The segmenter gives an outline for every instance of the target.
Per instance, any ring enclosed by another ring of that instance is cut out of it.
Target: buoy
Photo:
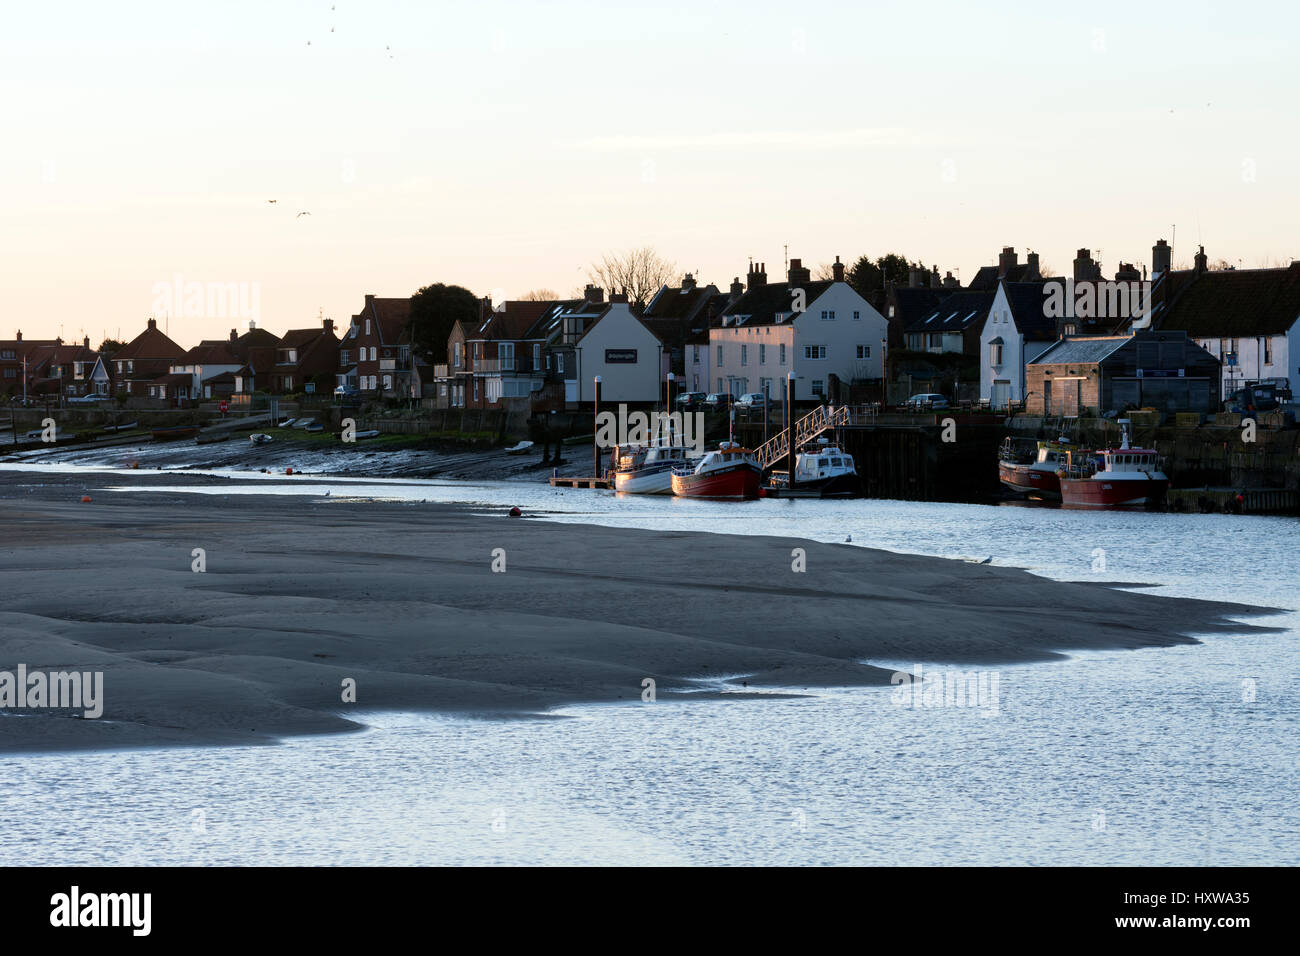
[[[516,506],[511,508],[509,512],[509,516],[514,517],[520,517],[522,514],[521,510]]]
[[[288,467],[285,471],[286,476],[287,475],[292,475],[293,471],[292,467]]]
[[[92,500],[91,496],[87,495],[83,495],[81,498],[81,503],[90,503]]]

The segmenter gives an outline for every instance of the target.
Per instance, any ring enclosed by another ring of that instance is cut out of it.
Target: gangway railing
[[[800,447],[816,438],[827,430],[851,424],[851,412],[847,406],[823,406],[817,407],[795,422],[795,438],[796,448]],[[784,428],[772,438],[757,449],[756,454],[759,464],[766,469],[789,453],[788,432]]]

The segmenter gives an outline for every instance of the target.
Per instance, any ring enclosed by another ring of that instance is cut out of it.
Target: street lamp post
[[[594,452],[594,467],[593,478],[599,478],[601,474],[601,455],[599,441],[599,428],[598,421],[601,392],[601,376],[597,375],[594,379],[594,400],[593,404],[594,420],[593,448]]]

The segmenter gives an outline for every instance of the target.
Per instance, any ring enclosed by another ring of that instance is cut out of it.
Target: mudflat
[[[80,500],[86,477],[0,471],[0,670],[103,672],[103,716],[93,720],[63,711],[11,707],[0,713],[0,750],[268,743],[282,736],[358,730],[367,710],[454,710],[506,716],[536,715],[572,702],[641,701],[645,678],[654,679],[656,694],[762,701],[757,689],[888,684],[893,669],[863,664],[866,660],[989,665],[1044,660],[1071,650],[1146,647],[1193,642],[1190,634],[1251,629],[1227,618],[1263,613],[1261,608],[1127,592],[1093,583],[1058,583],[1016,569],[788,538],[618,529],[510,517],[457,506],[297,497],[96,491],[91,504]],[[175,473],[155,478],[137,473],[95,475],[94,487],[214,481]],[[793,571],[794,548],[804,549],[806,571]]]

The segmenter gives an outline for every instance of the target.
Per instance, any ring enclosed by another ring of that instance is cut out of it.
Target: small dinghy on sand
[[[513,446],[505,449],[505,452],[510,455],[522,455],[528,453],[534,446],[534,442],[525,440],[520,442]]]
[[[250,444],[255,445],[260,445],[268,443],[273,440],[271,435],[263,433],[258,433],[250,435]]]

